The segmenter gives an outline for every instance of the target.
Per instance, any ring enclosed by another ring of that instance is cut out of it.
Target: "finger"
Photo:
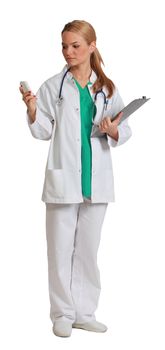
[[[112,123],[111,122],[109,117],[105,117],[105,118],[101,120],[100,125],[105,128],[110,127],[108,126]]]
[[[100,132],[105,133],[107,129],[106,129],[103,127],[98,128],[100,129]]]
[[[37,96],[31,93],[33,92],[30,91],[23,93],[23,99],[28,98],[26,97],[32,96],[30,97]]]
[[[111,119],[112,118],[108,117],[106,119],[106,126],[109,127],[111,126],[112,122],[111,123]]]
[[[26,96],[25,100],[26,99],[28,101],[34,98],[36,98],[36,96],[34,95],[29,95],[31,96]]]
[[[22,99],[24,100],[25,98],[29,96],[34,96],[30,94],[32,93],[31,92],[27,92],[25,93],[21,91],[22,95]]]
[[[104,129],[103,125],[102,124],[101,122],[99,125],[100,132],[101,130],[101,133]]]
[[[19,88],[19,89],[21,93],[25,96],[32,93],[30,90],[25,92],[21,84]]]
[[[123,114],[123,112],[120,112],[117,117],[116,119],[119,120],[122,118]]]
[[[27,92],[25,96],[24,92],[22,98],[24,101],[28,96],[32,96],[29,92],[27,95]]]
[[[118,125],[123,115],[123,112],[120,112],[113,122],[113,124],[114,124]]]
[[[104,119],[103,122],[103,126],[106,130],[109,126],[107,119]]]
[[[105,127],[102,125],[100,125],[99,128],[101,132],[105,132]]]
[[[28,103],[30,100],[35,99],[36,99],[36,96],[28,96],[25,98],[22,99],[26,102],[24,103]]]
[[[119,115],[120,119],[123,115],[123,112],[120,112]]]
[[[31,91],[26,91],[28,92],[24,92],[24,96],[26,96],[24,97],[32,95],[33,97],[34,93],[33,95]]]
[[[35,95],[31,95],[31,93],[26,93],[26,96],[24,93],[22,99],[25,100],[29,97],[33,97]]]

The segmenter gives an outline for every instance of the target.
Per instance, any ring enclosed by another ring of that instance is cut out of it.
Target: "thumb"
[[[121,119],[121,118],[123,114],[123,112],[119,112],[118,116],[116,117],[120,119]]]
[[[114,121],[114,123],[117,122],[117,125],[119,123],[123,115],[123,112],[119,112],[117,116]]]

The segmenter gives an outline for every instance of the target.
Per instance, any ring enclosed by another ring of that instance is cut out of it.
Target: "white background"
[[[127,0],[78,2],[73,0],[57,2],[52,0],[43,1],[5,0],[0,10],[1,60],[0,68],[1,108],[0,166],[1,184],[0,274],[0,329],[2,349],[51,349],[83,349],[93,345],[96,349],[127,350],[165,349],[164,331],[165,327],[164,242],[165,227],[164,222],[165,175],[164,166],[164,127],[165,109],[164,68],[165,56],[163,50],[164,43],[163,30],[164,22],[163,1],[135,1]],[[45,205],[41,200],[42,189],[49,142],[37,140],[32,137],[25,118],[26,107],[22,101],[19,89],[19,80],[28,80],[34,93],[45,80],[62,70],[65,63],[61,51],[61,31],[66,23],[75,19],[83,19],[89,21],[95,28],[97,35],[97,45],[105,64],[104,71],[117,85],[125,105],[133,99],[145,95],[152,99],[129,119],[133,134],[131,139],[125,144],[112,150],[115,184],[116,202],[109,204],[103,227],[98,259],[101,276],[102,289],[98,308],[96,313],[97,319],[108,326],[108,331],[102,334],[73,329],[71,338],[65,339],[53,336],[49,314],[49,305],[47,271],[47,257],[45,233]]]

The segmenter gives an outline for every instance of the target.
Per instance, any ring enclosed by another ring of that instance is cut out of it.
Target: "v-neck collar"
[[[87,87],[87,86],[92,84],[89,80],[88,82],[83,88],[78,81],[73,77],[73,78],[76,83],[80,88],[81,90],[85,90]]]
[[[94,84],[95,80],[96,82],[97,77],[96,73],[92,70],[92,71],[89,81],[91,85]],[[64,74],[65,74],[66,70],[68,70],[69,66],[70,65],[66,64],[63,69],[61,73]],[[67,79],[71,80],[72,78],[73,80],[73,76],[71,72],[69,71],[67,75]]]

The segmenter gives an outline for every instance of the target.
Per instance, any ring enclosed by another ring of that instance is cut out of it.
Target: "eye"
[[[81,45],[73,45],[74,48],[77,48]]]

